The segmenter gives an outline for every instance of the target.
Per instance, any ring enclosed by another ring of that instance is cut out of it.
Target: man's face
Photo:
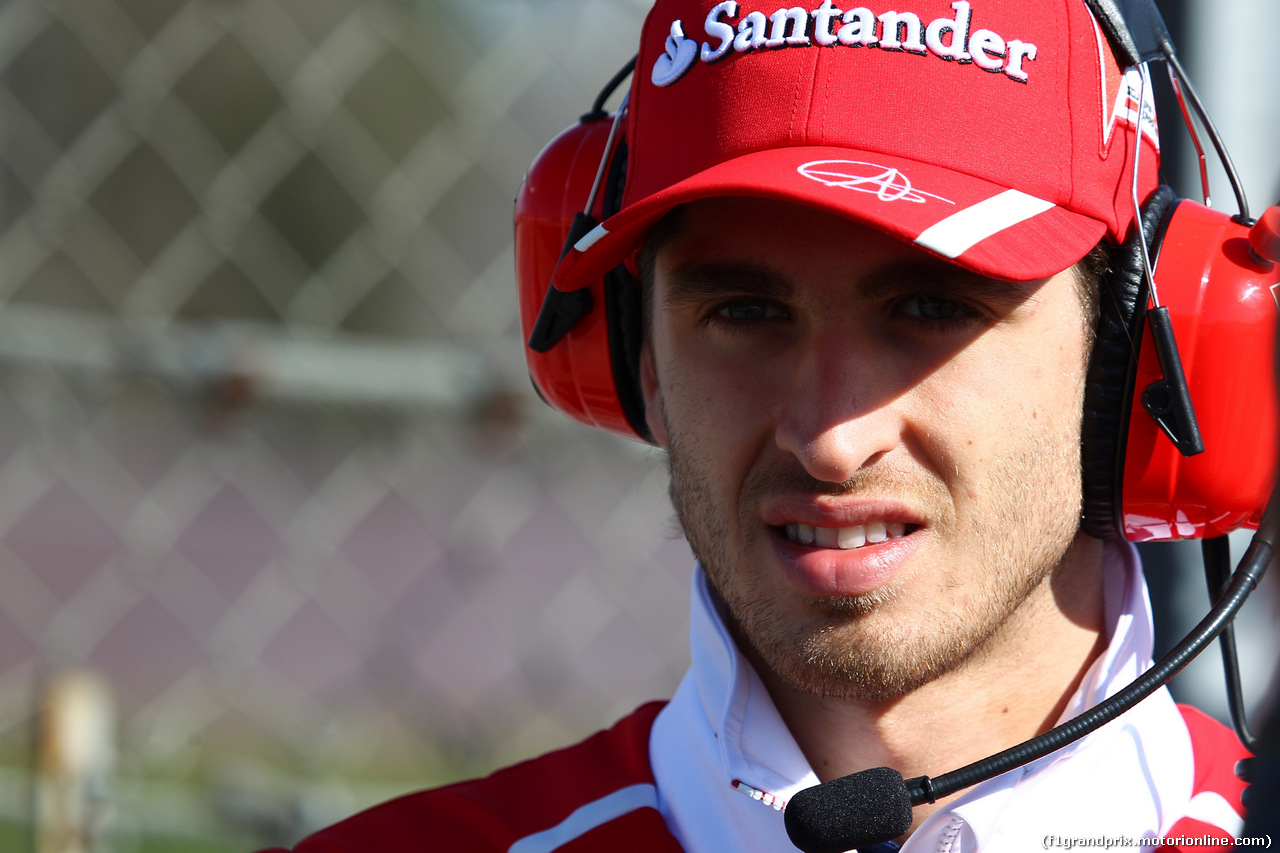
[[[1079,442],[1087,335],[1073,270],[1033,284],[998,282],[971,274],[869,228],[811,209],[766,199],[703,200],[685,209],[678,232],[658,251],[643,380],[650,426],[670,453],[673,500],[691,546],[729,609],[734,629],[752,657],[797,689],[825,695],[879,702],[901,696],[978,656],[1014,647],[1062,597],[1082,594],[1060,568],[1077,537],[1081,497]]]

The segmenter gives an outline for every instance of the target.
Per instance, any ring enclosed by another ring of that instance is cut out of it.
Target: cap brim
[[[1090,251],[1106,233],[1105,223],[1068,210],[1056,204],[958,172],[888,154],[829,147],[788,147],[755,152],[719,164],[631,204],[582,239],[558,266],[552,284],[562,291],[578,290],[627,259],[637,248],[653,224],[672,208],[703,198],[729,196],[770,198],[803,204],[870,225],[979,274],[1012,282],[1045,279],[1071,266]]]

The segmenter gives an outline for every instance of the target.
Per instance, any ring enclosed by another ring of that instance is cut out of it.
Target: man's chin
[[[866,619],[884,611],[900,598],[900,592],[896,586],[883,586],[857,596],[836,596],[819,599],[812,604],[814,610],[827,616],[833,621],[842,623],[852,619]]]
[[[816,659],[771,662],[772,670],[791,688],[820,698],[874,705],[896,701],[926,686],[952,670],[955,666],[923,667],[898,661],[878,661],[834,659],[817,655]]]
[[[871,601],[872,595],[822,601],[831,617],[823,626],[786,637],[757,637],[751,627],[746,627],[745,638],[765,666],[790,688],[823,698],[877,705],[902,698],[960,667],[972,655],[974,647],[958,642],[957,638],[917,633],[908,636],[894,630],[903,624],[882,613],[885,601]]]

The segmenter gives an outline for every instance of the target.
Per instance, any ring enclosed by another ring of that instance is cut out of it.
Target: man
[[[1125,76],[1098,24],[1080,0],[914,0],[885,7],[659,0],[645,24],[624,132],[629,149],[622,209],[573,247],[556,270],[555,289],[571,293],[621,263],[638,272],[644,325],[638,388],[649,433],[669,452],[673,501],[696,558],[691,619],[692,669],[669,704],[648,706],[591,740],[480,780],[397,800],[321,833],[297,850],[791,850],[779,808],[800,789],[884,764],[909,776],[942,773],[1017,744],[1115,693],[1151,664],[1151,624],[1140,567],[1132,547],[1082,530],[1082,416],[1096,318],[1107,298],[1104,251],[1133,237],[1132,175],[1144,200],[1155,192],[1158,151],[1136,71]],[[1234,836],[1241,825],[1234,736],[1161,693],[1063,751],[915,811],[909,833],[875,850],[1012,851],[1207,833]]]

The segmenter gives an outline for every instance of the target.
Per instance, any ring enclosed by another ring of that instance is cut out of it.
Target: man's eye
[[[715,312],[718,317],[734,322],[752,322],[778,318],[785,315],[779,306],[770,302],[737,302],[722,306]]]
[[[923,295],[914,295],[900,302],[900,310],[908,316],[923,320],[936,321],[946,321],[960,319],[972,316],[973,312],[961,304],[950,300]]]

